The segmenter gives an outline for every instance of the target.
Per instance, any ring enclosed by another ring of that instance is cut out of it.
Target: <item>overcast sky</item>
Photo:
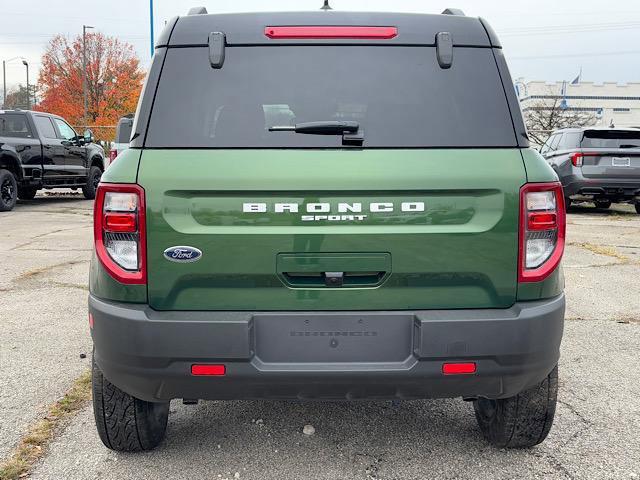
[[[640,81],[640,0],[485,0],[331,0],[332,7],[338,10],[440,13],[446,7],[462,8],[469,16],[481,16],[488,20],[500,36],[513,78],[524,77],[528,80],[573,80],[582,66],[584,81],[612,81],[623,82]],[[30,64],[31,83],[35,82],[42,52],[51,36],[61,33],[71,37],[82,32],[82,24],[91,25],[103,33],[116,36],[134,45],[145,68],[148,64],[150,54],[149,39],[149,0],[0,0],[0,60],[18,56],[25,57]],[[175,15],[184,15],[191,6],[205,5],[209,12],[270,11],[297,11],[319,9],[323,0],[192,0],[187,2],[178,0],[154,0],[156,36],[162,28],[165,21]],[[20,62],[15,60],[6,65],[8,87],[25,80],[25,68]]]

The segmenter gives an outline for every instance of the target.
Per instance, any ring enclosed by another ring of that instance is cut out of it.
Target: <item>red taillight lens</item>
[[[144,190],[139,185],[127,184],[99,184],[94,205],[94,240],[97,257],[107,272],[115,279],[121,283],[128,284],[146,284],[146,231]]]
[[[397,28],[388,26],[270,26],[265,28],[264,33],[267,37],[274,39],[380,39],[391,39],[397,36]]]
[[[592,152],[577,152],[572,154],[571,154],[570,158],[573,166],[580,167],[583,165],[584,161],[583,162],[584,157],[594,157],[602,155],[600,153]]]
[[[195,364],[191,366],[191,371],[192,375],[201,376],[222,376],[226,374],[226,369],[225,365],[219,364]]]
[[[117,156],[117,150],[115,149],[111,149],[109,153],[109,156],[110,162],[116,161],[115,160]]]
[[[561,185],[557,182],[551,183],[534,183],[523,186],[520,191],[520,225],[518,282],[537,282],[543,280],[553,272],[558,265],[563,255],[565,238],[565,211],[563,191]]]
[[[570,158],[571,158],[571,162],[573,166],[582,166],[583,160],[582,161],[583,155],[582,153],[573,153]]]
[[[529,212],[528,219],[527,230],[548,230],[557,228],[557,218],[555,212]]]
[[[444,363],[442,367],[442,373],[446,375],[473,374],[476,372],[476,363],[472,362],[464,362],[462,363]]]
[[[109,212],[104,214],[104,230],[108,232],[127,232],[131,233],[136,232],[137,227],[136,222],[136,214],[132,213],[117,213]]]

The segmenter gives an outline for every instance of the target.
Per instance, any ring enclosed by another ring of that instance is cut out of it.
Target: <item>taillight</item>
[[[109,156],[110,162],[116,161],[115,160],[118,154],[116,149],[111,149],[109,152]]]
[[[544,279],[553,272],[558,265],[563,255],[565,239],[565,211],[563,191],[560,183],[533,183],[524,185],[520,190],[519,267],[518,282],[537,282]]]
[[[274,39],[378,39],[391,39],[397,36],[397,28],[389,26],[269,26],[264,28],[264,34],[268,37]]]
[[[583,158],[587,156],[600,156],[601,154],[593,152],[577,152],[570,155],[571,162],[573,166],[580,167],[583,165]]]
[[[145,202],[144,191],[140,186],[131,184],[99,184],[94,205],[94,236],[96,253],[100,261],[108,273],[119,282],[127,284],[146,284],[146,243]]]

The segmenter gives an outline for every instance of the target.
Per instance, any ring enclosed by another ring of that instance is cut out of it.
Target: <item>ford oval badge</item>
[[[202,251],[194,247],[188,246],[174,246],[168,248],[164,250],[164,254],[165,258],[171,261],[176,262],[180,262],[184,263],[189,262],[194,262],[200,259],[202,255]]]

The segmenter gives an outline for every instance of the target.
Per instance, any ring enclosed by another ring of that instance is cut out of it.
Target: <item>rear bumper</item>
[[[597,178],[587,178],[580,175],[572,175],[562,178],[563,189],[566,196],[579,196],[583,197],[617,199],[625,201],[630,201],[640,196],[640,181],[626,181],[619,179]]]
[[[261,398],[329,399],[475,397],[499,398],[512,396],[543,379],[557,363],[564,322],[565,298],[561,295],[552,299],[518,303],[508,309],[348,312],[158,312],[145,305],[107,302],[90,295],[89,310],[95,319],[92,333],[95,349],[95,360],[106,377],[115,385],[138,398],[150,401],[162,401],[174,398],[203,399],[238,399]],[[441,370],[443,362],[476,362],[477,373],[469,375],[444,376]],[[193,363],[226,364],[226,376],[200,377],[190,375]]]

